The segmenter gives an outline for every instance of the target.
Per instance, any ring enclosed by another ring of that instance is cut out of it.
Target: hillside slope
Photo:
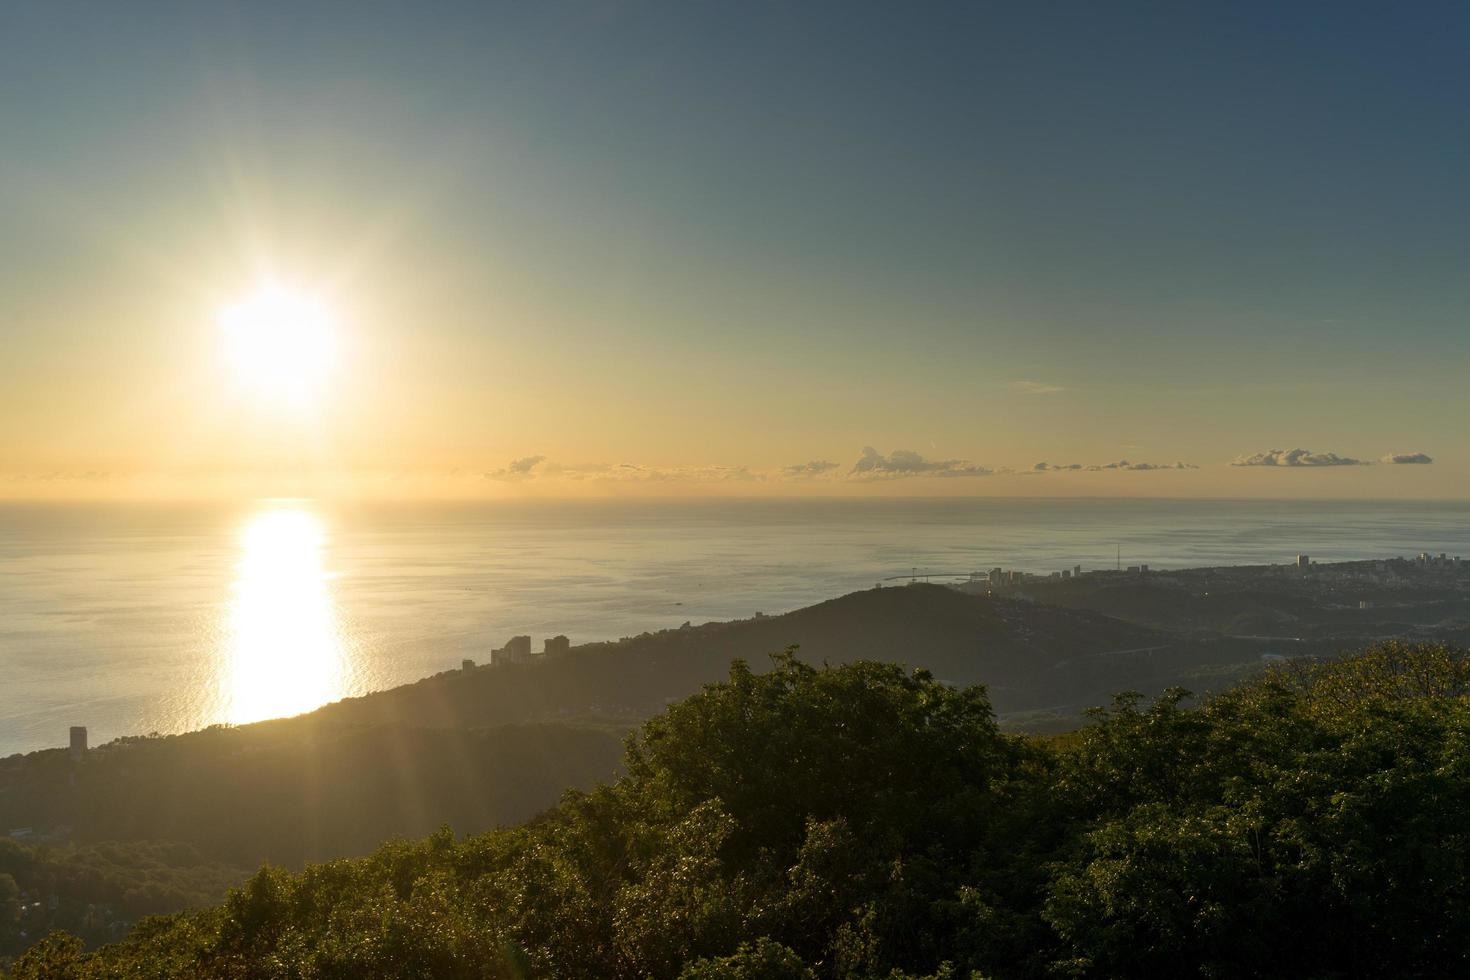
[[[696,627],[577,647],[560,661],[449,672],[410,685],[337,703],[296,718],[159,738],[127,738],[95,750],[78,762],[59,750],[0,760],[0,826],[84,840],[184,840],[223,860],[247,866],[266,860],[290,865],[365,852],[390,835],[423,835],[444,824],[463,834],[522,820],[551,805],[567,788],[584,788],[615,775],[622,731],[727,674],[731,660],[745,659],[755,671],[770,669],[771,655],[795,644],[808,663],[878,660],[924,667],[940,680],[956,684],[984,683],[1000,713],[1046,710],[1057,726],[1121,689],[1160,690],[1223,654],[1218,648],[1093,613],[919,585],[854,593],[783,615]]]
[[[804,661],[843,663],[870,658],[924,667],[949,683],[985,683],[1000,715],[1046,708],[1074,714],[1126,686],[1155,691],[1176,682],[1201,663],[1247,659],[1252,655],[1220,644],[1183,641],[1171,633],[1118,620],[1096,613],[996,597],[968,595],[941,586],[921,585],[856,592],[782,615],[700,626],[575,647],[568,658],[545,663],[500,666],[437,675],[414,684],[323,708],[321,716],[360,723],[404,721],[452,727],[580,714],[612,714],[642,718],[724,676],[731,659],[745,659],[756,671],[768,667],[770,655],[795,644]]]
[[[408,725],[343,726],[311,715],[235,728],[217,728],[176,736],[124,739],[95,749],[77,761],[61,749],[0,760],[0,828],[28,828],[34,836],[83,841],[160,840],[188,842],[211,856],[246,868],[269,862],[290,865],[364,853],[394,835],[424,835],[446,824],[464,833],[527,819],[551,804],[569,787],[586,787],[615,775],[622,743],[615,732],[557,724],[532,724],[470,730],[435,729]]]

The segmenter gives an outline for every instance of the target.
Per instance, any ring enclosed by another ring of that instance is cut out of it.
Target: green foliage
[[[88,845],[31,844],[0,838],[0,962],[18,953],[50,930],[66,930],[92,946],[118,937],[139,917],[217,903],[226,891],[249,876],[247,871],[208,860],[193,846],[175,842],[116,842]]]
[[[69,980],[82,975],[82,940],[61,932],[52,932],[25,952],[15,963],[10,974],[13,980]]]
[[[776,847],[789,859],[802,842],[808,819],[825,820],[841,815],[860,839],[882,835],[881,847],[921,842],[934,847],[968,839],[970,825],[984,821],[991,780],[1008,776],[1006,744],[999,738],[983,688],[947,689],[921,670],[910,675],[895,665],[861,662],[839,670],[818,670],[801,663],[789,652],[776,659],[776,670],[759,676],[737,660],[727,684],[712,686],[649,722],[628,747],[630,783],[645,788],[670,811],[682,811],[706,799],[721,799],[737,822],[742,847]]]
[[[679,974],[679,980],[816,980],[816,974],[794,951],[765,937],[761,938],[754,943],[742,943],[733,955],[710,959],[702,959],[692,963]]]
[[[672,707],[628,742],[626,777],[590,793],[574,793],[533,823],[458,840],[446,831],[417,842],[392,841],[367,858],[312,866],[297,874],[267,867],[217,907],[147,920],[124,939],[88,955],[53,937],[15,964],[14,977],[377,977],[518,978],[956,980],[961,977],[1309,977],[1470,975],[1470,671],[1465,654],[1440,647],[1388,646],[1336,662],[1292,666],[1192,708],[1181,690],[1150,703],[1125,695],[1068,739],[1023,740],[998,733],[983,690],[947,688],[924,673],[872,662],[817,669],[784,654],[762,675],[736,662],[729,680]]]
[[[1331,976],[1460,974],[1470,965],[1470,842],[1466,821],[1470,814],[1470,716],[1465,699],[1467,662],[1464,654],[1438,646],[1410,647],[1394,644],[1346,659],[1285,669],[1187,712],[1171,697],[1143,712],[1126,700],[1084,732],[1082,745],[1064,758],[1061,789],[1089,815],[1075,846],[1056,866],[1044,915],[1066,947],[1069,967],[1085,975],[1154,976],[1162,974]]]

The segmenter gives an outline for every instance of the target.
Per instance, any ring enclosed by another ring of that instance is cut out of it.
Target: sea
[[[124,735],[176,732],[285,716],[487,658],[512,635],[567,636],[574,644],[705,622],[781,613],[855,590],[921,578],[941,581],[998,566],[1040,573],[1144,564],[1159,568],[1294,562],[1298,554],[1334,561],[1444,552],[1470,555],[1470,502],[968,499],[579,501],[363,506],[277,498],[236,506],[0,503],[0,756],[67,744],[70,726],[86,726],[92,746]]]

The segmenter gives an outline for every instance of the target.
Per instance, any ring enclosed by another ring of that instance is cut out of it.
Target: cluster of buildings
[[[1283,580],[1307,576],[1320,585],[1331,583],[1375,584],[1389,587],[1411,585],[1429,576],[1448,577],[1470,572],[1470,564],[1464,564],[1459,556],[1422,552],[1415,557],[1327,563],[1314,562],[1308,554],[1299,554],[1289,565],[1225,566],[1185,569],[1156,573],[1160,584],[1207,579],[1245,582],[1265,577]],[[1047,574],[1039,574],[998,567],[968,574],[969,584],[987,586],[993,590],[1006,590],[1022,586],[1095,577],[1112,581],[1119,576],[1150,575],[1150,565],[1139,564],[1119,568],[1084,571],[1081,565]]]
[[[510,638],[504,647],[491,650],[489,665],[519,664],[540,663],[565,657],[570,651],[570,642],[568,636],[560,635],[544,639],[543,651],[537,653],[532,651],[532,638],[528,635],[518,635]],[[476,661],[466,658],[462,663],[462,669],[466,671],[475,669]]]
[[[1127,566],[1126,570],[1085,571],[1079,563],[1068,569],[1052,572],[1048,575],[1034,574],[1015,569],[993,568],[986,572],[975,571],[969,574],[969,582],[988,585],[992,589],[1002,589],[1018,587],[1025,584],[1046,581],[1068,581],[1081,578],[1085,575],[1114,575],[1119,574],[1140,575],[1149,573],[1149,566],[1145,564]]]
[[[1367,610],[1388,601],[1388,597],[1429,587],[1464,591],[1470,588],[1470,564],[1453,555],[1422,552],[1416,557],[1319,563],[1306,554],[1297,555],[1292,563],[1206,567],[1160,571],[1149,576],[1154,586],[1206,593],[1250,589],[1263,589],[1317,596],[1344,606]],[[1116,576],[1117,572],[1088,572],[1088,578]],[[1137,566],[1138,571],[1147,573],[1147,566]],[[1033,577],[1032,583],[1046,580]]]
[[[984,582],[994,588],[1020,585],[1027,580],[1034,577],[1028,573],[1014,569],[1007,570],[1000,567],[994,567],[987,573],[978,571],[970,573],[969,581],[973,583],[978,582]]]
[[[1325,565],[1310,561],[1307,555],[1298,555],[1294,570],[1301,575],[1310,574],[1313,578],[1333,581],[1366,583],[1389,586],[1410,584],[1425,578],[1457,576],[1470,565],[1465,565],[1459,556],[1450,556],[1445,553],[1434,555],[1422,552],[1414,558],[1399,558],[1333,563]]]

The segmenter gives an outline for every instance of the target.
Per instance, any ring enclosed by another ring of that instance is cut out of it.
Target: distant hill
[[[523,820],[554,803],[567,788],[585,788],[616,775],[622,731],[728,674],[731,660],[744,659],[758,672],[770,668],[772,655],[794,645],[811,664],[880,660],[926,668],[945,683],[985,683],[999,712],[1039,727],[1071,727],[1081,710],[1126,687],[1151,692],[1200,675],[1218,677],[1223,688],[1251,655],[1085,611],[916,585],[854,593],[786,614],[647,634],[617,642],[586,644],[555,661],[448,672],[409,685],[334,704],[295,718],[174,736],[124,739],[94,750],[78,763],[59,750],[0,760],[0,830],[19,828],[78,841],[159,839],[189,842],[216,858],[244,867],[266,860],[290,865],[365,852],[389,836],[425,834],[444,824],[468,833]]]
[[[421,727],[407,724],[341,725],[310,716],[172,736],[123,739],[98,748],[76,762],[61,749],[0,760],[0,829],[29,828],[31,838],[69,838],[81,841],[154,839],[187,842],[213,857],[247,868],[266,861],[288,865],[364,853],[391,836],[426,834],[446,824],[464,832],[525,820],[554,802],[567,787],[586,787],[615,775],[622,744],[617,732],[559,724],[510,725],[469,730]]]
[[[443,674],[385,692],[340,702],[320,710],[321,717],[361,724],[402,722],[458,727],[579,715],[615,715],[640,719],[724,676],[732,659],[744,659],[757,671],[768,666],[770,655],[796,644],[800,658],[812,663],[881,660],[923,667],[949,683],[985,683],[1000,716],[1046,710],[1072,717],[1124,686],[1153,691],[1186,680],[1201,666],[1250,662],[1257,654],[1238,645],[1183,639],[1173,632],[1126,622],[1098,613],[1007,598],[966,594],[938,585],[918,584],[856,592],[782,615],[704,625],[579,646],[563,659],[542,663],[497,666]]]
[[[1082,610],[920,584],[853,593],[783,615],[701,625],[577,647],[554,661],[446,672],[403,687],[336,703],[299,717],[172,736],[122,738],[74,760],[62,749],[0,759],[0,832],[25,829],[26,839],[83,845],[98,841],[182,842],[199,867],[159,868],[146,848],[113,874],[120,882],[147,875],[155,892],[199,902],[199,889],[175,887],[176,881],[219,881],[265,862],[288,865],[367,853],[387,838],[422,836],[446,825],[458,833],[474,833],[527,820],[555,804],[567,789],[588,789],[618,776],[624,732],[730,673],[731,660],[744,660],[757,673],[772,669],[774,655],[794,645],[807,663],[897,662],[954,685],[985,684],[1003,721],[1026,730],[1075,728],[1081,711],[1126,688],[1152,693],[1176,684],[1220,690],[1259,665],[1257,648],[1218,639],[1203,640]],[[130,905],[107,900],[92,914],[94,887],[57,886],[56,920],[102,923],[78,929],[90,937],[131,920]]]
[[[1042,604],[1094,611],[1138,625],[1180,633],[1254,639],[1286,639],[1312,645],[1311,653],[1338,652],[1389,639],[1460,643],[1470,640],[1470,576],[1461,574],[1458,566],[1423,566],[1407,561],[1318,564],[1310,575],[1290,575],[1275,566],[1234,566],[1156,571],[1146,575],[1092,574],[1066,579],[1035,579],[1022,584],[1014,594]],[[961,590],[989,591],[985,582],[958,585]]]
[[[1296,631],[1320,614],[1317,606],[1309,597],[1259,589],[1201,594],[1154,585],[1146,579],[1090,588],[1086,583],[1049,587],[1044,602],[1071,608],[1091,610],[1133,623],[1173,630],[1213,630],[1223,632],[1249,632]]]

